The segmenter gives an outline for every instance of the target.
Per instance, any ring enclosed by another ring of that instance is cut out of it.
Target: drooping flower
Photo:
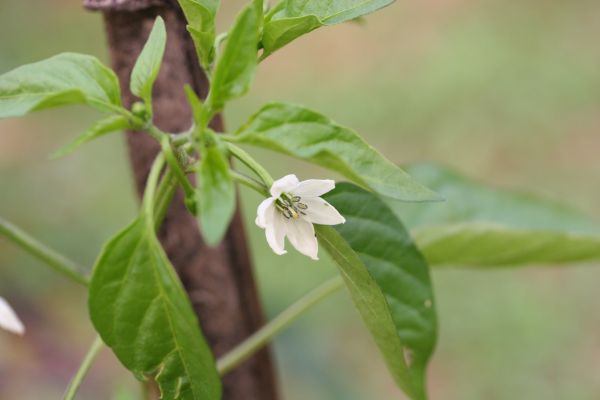
[[[285,254],[285,236],[291,243],[300,253],[318,261],[318,243],[313,224],[328,225],[337,225],[345,222],[345,218],[330,204],[320,197],[335,188],[335,182],[331,180],[321,180],[313,179],[300,182],[296,176],[292,174],[284,177],[274,182],[270,190],[271,196],[258,205],[256,223],[261,228],[265,229],[266,238],[268,243],[274,252],[279,255]]]
[[[4,329],[8,331],[19,335],[23,335],[25,331],[24,325],[23,325],[12,308],[4,298],[0,297],[0,328]]]

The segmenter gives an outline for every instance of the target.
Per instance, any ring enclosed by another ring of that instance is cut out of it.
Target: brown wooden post
[[[187,291],[208,341],[217,357],[228,351],[262,325],[263,317],[256,289],[242,221],[238,209],[224,241],[216,249],[205,246],[194,219],[183,206],[182,196],[179,192],[173,201],[160,232],[160,238]],[[157,16],[162,16],[166,22],[168,37],[164,62],[154,88],[154,123],[167,132],[179,132],[188,129],[191,123],[191,112],[186,102],[183,89],[185,83],[191,84],[200,96],[205,97],[208,89],[208,83],[198,64],[193,45],[186,31],[186,24],[176,0],[84,0],[84,7],[103,12],[112,63],[121,83],[124,103],[129,106],[136,100],[129,90],[130,73]],[[269,352],[265,349],[224,378],[224,400],[274,400],[278,399],[274,372]],[[127,132],[127,140],[137,191],[141,195],[151,163],[159,149],[157,143],[142,133]],[[220,115],[211,124],[216,131],[224,130]]]

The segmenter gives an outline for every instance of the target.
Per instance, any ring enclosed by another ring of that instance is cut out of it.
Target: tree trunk
[[[178,191],[168,212],[159,234],[162,244],[176,269],[190,298],[204,333],[216,357],[221,356],[261,326],[263,318],[256,289],[241,216],[238,208],[224,241],[216,248],[207,247],[200,235],[195,218],[189,214],[182,201],[182,194]],[[103,11],[113,67],[119,78],[125,103],[128,107],[136,100],[129,90],[129,75],[158,14],[166,21],[168,37],[164,62],[154,88],[154,123],[167,132],[179,132],[188,129],[192,122],[191,111],[186,103],[183,88],[187,82],[204,98],[208,90],[208,81],[199,66],[193,45],[185,28],[186,23],[176,0],[83,0],[86,8]],[[269,352],[265,349],[224,378],[224,400],[274,400],[278,398],[273,368]],[[127,132],[127,141],[138,194],[142,194],[151,163],[159,150],[158,144],[146,135],[138,132]],[[220,116],[211,122],[214,130],[223,131],[223,124]]]

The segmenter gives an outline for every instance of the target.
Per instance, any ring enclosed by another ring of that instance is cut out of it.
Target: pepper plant
[[[411,399],[426,400],[426,368],[435,347],[437,332],[436,309],[429,268],[452,265],[478,267],[511,266],[540,263],[567,263],[600,259],[600,228],[576,212],[536,197],[486,188],[438,165],[415,165],[402,169],[373,149],[357,132],[299,104],[266,103],[239,128],[217,135],[208,124],[232,100],[248,93],[259,63],[299,37],[321,27],[351,21],[389,5],[393,0],[339,0],[327,1],[283,0],[274,5],[255,0],[243,8],[227,33],[217,34],[215,24],[219,0],[179,0],[203,71],[211,81],[209,95],[203,100],[189,87],[183,87],[194,116],[186,132],[164,132],[153,123],[153,85],[160,69],[167,39],[164,21],[159,16],[131,74],[130,89],[140,100],[127,109],[123,107],[117,75],[94,57],[68,52],[0,75],[0,118],[21,117],[33,112],[73,104],[86,104],[104,115],[85,133],[53,154],[55,158],[67,155],[93,139],[126,129],[150,135],[162,148],[151,167],[139,215],[105,244],[88,278],[75,264],[5,220],[0,219],[0,234],[38,257],[58,272],[89,288],[89,314],[98,336],[64,396],[72,400],[93,359],[103,345],[110,347],[120,362],[140,380],[155,380],[163,399],[216,400],[222,398],[221,377],[245,361],[314,304],[345,286],[374,340],[397,386]],[[197,216],[198,226],[208,244],[218,245],[223,238],[236,208],[237,185],[247,186],[265,197],[257,207],[256,225],[264,230],[267,242],[276,254],[286,257],[286,240],[311,262],[325,252],[337,264],[339,276],[323,283],[220,359],[215,360],[181,284],[156,235],[177,187],[182,187],[189,212]],[[335,183],[332,179],[300,179],[293,172],[277,180],[248,152],[245,145],[267,149],[321,166],[346,178],[349,182]],[[0,297],[0,327],[20,334],[25,330],[11,307]]]

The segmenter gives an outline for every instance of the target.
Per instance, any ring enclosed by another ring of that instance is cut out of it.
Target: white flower
[[[23,335],[25,331],[24,325],[23,325],[10,305],[0,296],[0,327],[6,330],[19,335]]]
[[[298,251],[314,260],[318,260],[318,245],[313,224],[330,225],[337,225],[345,222],[345,218],[330,204],[324,200],[320,196],[334,189],[336,183],[332,180],[319,180],[313,179],[300,182],[295,175],[288,175],[274,182],[270,190],[271,196],[262,202],[257,209],[256,224],[261,228],[265,229],[266,238],[268,243],[274,252],[279,255],[285,254],[284,242],[285,236]]]

